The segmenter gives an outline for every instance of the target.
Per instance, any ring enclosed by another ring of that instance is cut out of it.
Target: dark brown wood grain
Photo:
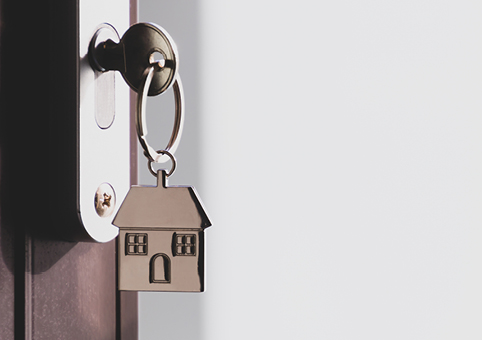
[[[32,243],[32,256],[33,260],[32,273],[32,323],[33,339],[95,339],[104,340],[116,338],[116,304],[115,243],[112,241],[106,244],[82,243],[73,243],[35,239]]]
[[[42,203],[36,203],[46,185],[40,181],[29,181],[36,176],[45,177],[46,171],[40,167],[37,172],[32,165],[42,164],[41,152],[32,152],[28,157],[23,150],[41,150],[46,144],[45,138],[39,137],[42,130],[48,126],[48,122],[43,118],[48,109],[48,102],[45,90],[33,91],[32,71],[26,66],[33,60],[36,65],[45,65],[48,57],[43,53],[40,40],[33,39],[29,41],[26,37],[32,34],[31,24],[35,25],[39,17],[47,17],[48,9],[37,3],[32,3],[27,12],[26,5],[11,1],[0,0],[0,159],[0,336],[1,340],[26,339],[26,320],[30,319],[26,312],[26,294],[25,237],[27,226],[37,218],[42,219]],[[48,67],[40,68],[36,74],[37,79],[42,79],[48,76]],[[24,52],[37,50],[41,52],[34,57]],[[46,34],[47,28],[37,30],[39,34]]]
[[[105,244],[78,242],[67,242],[56,238],[52,227],[55,217],[49,212],[56,199],[52,192],[62,192],[62,188],[53,188],[49,177],[57,176],[54,167],[62,162],[62,141],[51,139],[49,132],[58,122],[52,122],[52,111],[75,114],[76,106],[76,87],[66,80],[76,76],[75,61],[70,60],[76,51],[77,2],[61,0],[39,1],[14,1],[0,0],[0,305],[0,340],[56,339],[83,340],[90,339],[137,340],[137,293],[118,293],[116,279],[116,257],[115,240]],[[137,164],[135,147],[132,151],[132,163]],[[54,144],[59,146],[54,154],[49,147]],[[137,9],[137,1],[131,0],[131,7]],[[135,183],[137,176],[135,171],[130,178]],[[131,16],[138,17],[136,11]],[[67,224],[59,228],[69,228]]]

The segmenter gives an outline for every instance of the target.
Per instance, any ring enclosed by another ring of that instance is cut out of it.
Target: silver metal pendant
[[[165,170],[158,170],[158,187],[138,186],[133,186],[128,193],[113,222],[119,228],[118,247],[118,282],[120,290],[145,291],[200,292],[204,291],[204,229],[212,225],[194,188],[189,186],[167,186],[167,178]]]

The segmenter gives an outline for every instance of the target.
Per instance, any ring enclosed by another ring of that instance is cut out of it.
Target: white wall
[[[187,323],[193,322],[196,335],[178,338],[214,340],[260,339],[481,339],[482,274],[482,94],[482,3],[471,1],[352,1],[250,1],[202,0],[196,4],[198,55],[180,55],[195,62],[199,76],[193,83],[197,90],[199,142],[185,148],[197,150],[200,169],[193,166],[181,181],[173,175],[173,183],[197,185],[214,225],[207,232],[207,292],[199,296],[178,295],[159,308],[171,314],[170,310],[181,303],[198,308]],[[160,339],[170,326],[165,326],[154,336],[145,334],[143,339]],[[173,18],[184,20],[180,12]]]

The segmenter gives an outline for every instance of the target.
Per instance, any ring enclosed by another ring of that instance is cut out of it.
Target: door
[[[74,80],[77,76],[76,39],[79,12],[78,1],[13,1],[1,0],[0,5],[1,24],[0,29],[0,304],[0,338],[5,340],[18,339],[137,339],[137,293],[118,292],[116,286],[116,257],[115,240],[107,243],[71,242],[60,240],[51,222],[64,211],[55,211],[56,204],[69,199],[68,194],[52,197],[53,190],[62,193],[63,188],[56,188],[58,181],[51,181],[65,175],[55,167],[61,165],[68,169],[74,166],[67,155],[68,140],[52,140],[51,132],[61,127],[52,112],[62,119],[76,113],[78,99]],[[137,22],[137,1],[131,0],[130,22]],[[131,166],[131,184],[136,182],[136,166]],[[69,186],[74,186],[75,178],[62,178]],[[132,164],[136,162],[135,148],[132,148]],[[68,222],[59,228],[69,229]],[[68,124],[75,119],[65,119]]]

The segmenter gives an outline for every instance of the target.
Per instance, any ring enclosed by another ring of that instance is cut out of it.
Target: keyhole
[[[164,55],[160,52],[156,51],[152,53],[149,58],[149,63],[152,64],[156,64],[161,68],[163,68],[165,65],[166,60],[165,59]]]

